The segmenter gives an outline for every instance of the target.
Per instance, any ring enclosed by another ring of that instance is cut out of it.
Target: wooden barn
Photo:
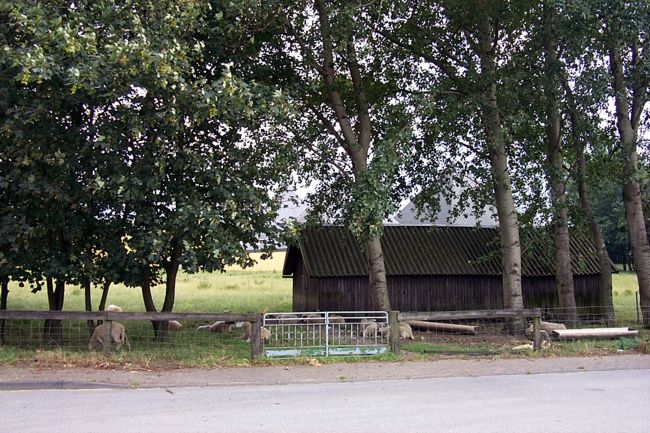
[[[502,282],[498,232],[496,228],[412,226],[386,226],[382,239],[390,301],[393,309],[401,311],[438,311],[496,309],[503,308]],[[283,269],[283,276],[293,278],[293,311],[323,311],[372,310],[368,278],[366,254],[349,231],[337,225],[303,229],[297,244],[288,248]],[[552,242],[530,237],[529,241],[522,245],[523,273],[522,284],[525,308],[558,306],[555,284]],[[593,246],[589,241],[573,239],[571,249],[577,307],[601,306],[598,258]]]

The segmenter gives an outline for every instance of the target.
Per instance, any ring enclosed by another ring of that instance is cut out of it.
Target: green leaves
[[[0,38],[5,55],[0,62],[2,71],[13,74],[11,80],[0,80],[2,95],[12,95],[7,116],[0,118],[5,139],[0,160],[0,194],[8,204],[1,229],[3,257],[21,257],[21,262],[4,263],[0,273],[20,277],[23,268],[36,283],[46,275],[72,282],[83,279],[121,281],[131,285],[158,281],[176,245],[181,245],[183,265],[190,269],[222,269],[226,264],[248,262],[246,247],[258,247],[263,236],[271,246],[279,235],[273,221],[278,203],[273,198],[285,188],[294,161],[289,142],[277,139],[285,132],[269,126],[286,115],[289,105],[283,92],[243,77],[237,67],[244,59],[236,54],[242,28],[234,26],[211,27],[244,3],[222,7],[199,2],[166,0],[157,2],[76,2],[73,8],[62,9],[56,5],[19,1],[3,7],[0,12],[12,25],[2,28]],[[250,34],[246,43],[256,43]]]

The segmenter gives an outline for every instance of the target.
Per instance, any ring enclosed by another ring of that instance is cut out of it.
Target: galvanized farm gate
[[[312,312],[268,313],[263,316],[263,327],[270,332],[263,342],[263,355],[269,357],[322,356],[351,355],[374,355],[388,352],[390,339],[389,316],[387,312],[381,311],[338,311],[336,312]]]

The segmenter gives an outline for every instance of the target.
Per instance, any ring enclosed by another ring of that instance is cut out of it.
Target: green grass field
[[[281,271],[285,253],[275,253],[272,259],[261,261],[257,253],[252,254],[259,261],[256,266],[244,270],[237,267],[230,267],[224,272],[189,274],[180,272],[177,281],[174,312],[221,312],[228,310],[235,313],[273,311],[291,311],[291,279],[282,278]],[[48,310],[47,296],[45,292],[32,293],[27,286],[21,288],[15,283],[10,283],[10,293],[8,299],[8,310]],[[145,311],[140,289],[127,287],[119,284],[111,286],[106,305],[115,304],[130,312]],[[73,285],[66,287],[64,310],[73,311],[84,311],[84,294],[82,289]],[[162,305],[164,298],[164,286],[160,285],[151,289],[158,309]],[[93,306],[95,310],[102,295],[101,288],[92,288]]]
[[[222,312],[226,310],[237,313],[271,311],[290,311],[292,303],[291,295],[291,279],[282,278],[281,270],[284,259],[284,252],[274,254],[272,259],[259,262],[255,267],[244,270],[234,267],[228,268],[227,272],[188,274],[181,272],[178,278],[174,312]],[[638,287],[635,274],[631,272],[620,272],[613,275],[614,301],[618,312],[624,315],[632,314],[635,310]],[[8,300],[8,309],[19,310],[48,310],[47,298],[45,292],[31,293],[28,287],[21,287],[11,282]],[[120,285],[113,285],[110,289],[107,304],[119,305],[126,311],[144,311],[140,288],[131,288]],[[66,296],[64,309],[70,311],[84,311],[84,293],[79,287],[69,286],[66,290]],[[152,290],[158,308],[163,304],[164,288],[161,284]],[[102,293],[99,288],[92,288],[93,307],[96,308]]]

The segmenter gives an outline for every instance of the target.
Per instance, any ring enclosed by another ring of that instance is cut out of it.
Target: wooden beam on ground
[[[446,332],[459,334],[470,334],[474,335],[477,334],[477,327],[475,326],[454,324],[437,322],[433,322],[414,320],[410,320],[405,322],[415,329],[424,329],[432,331]]]
[[[555,338],[565,339],[580,338],[615,338],[627,336],[638,336],[638,330],[631,330],[628,328],[587,328],[585,329],[577,329],[555,330],[552,331]]]

